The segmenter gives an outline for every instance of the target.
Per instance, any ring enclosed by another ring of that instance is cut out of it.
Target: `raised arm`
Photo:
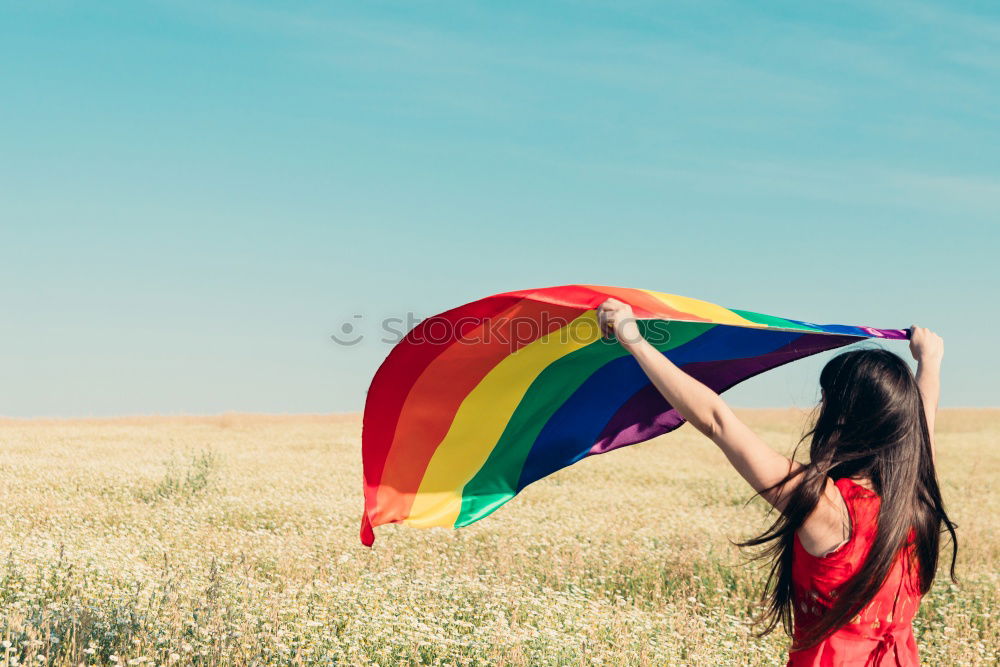
[[[911,353],[918,364],[916,375],[916,381],[921,393],[928,430],[930,435],[932,456],[936,460],[936,451],[934,433],[937,412],[941,389],[940,382],[940,375],[944,349],[943,338],[926,328],[915,326],[911,328],[910,349]]]
[[[799,477],[793,478],[783,488],[765,492],[801,466],[770,447],[739,419],[717,393],[676,366],[642,337],[630,307],[614,299],[608,299],[597,309],[598,321],[606,335],[614,334],[622,345],[632,354],[655,386],[671,405],[698,430],[715,442],[738,472],[754,489],[779,510],[783,510],[786,498],[799,481]]]

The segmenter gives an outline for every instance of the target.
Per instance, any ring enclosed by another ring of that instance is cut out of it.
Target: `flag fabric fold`
[[[906,339],[906,330],[817,324],[727,308],[690,298],[639,289],[578,285],[495,294],[422,321],[395,346],[377,372],[368,393],[363,420],[362,450],[365,506],[361,530],[362,543],[372,545],[375,526],[400,522],[415,526],[466,526],[492,513],[528,485],[583,458],[651,439],[679,427],[684,421],[651,384],[639,366],[618,342],[601,337],[595,314],[597,306],[611,296],[631,305],[647,340],[682,369],[718,392],[782,364],[869,338]]]

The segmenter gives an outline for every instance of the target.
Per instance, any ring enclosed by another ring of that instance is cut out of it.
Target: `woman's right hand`
[[[635,317],[631,306],[619,300],[612,298],[608,298],[597,308],[596,313],[599,326],[603,335],[609,337],[614,336],[625,348],[630,350],[644,340],[637,325]]]
[[[942,337],[938,335],[929,329],[913,325],[911,328],[910,345],[910,351],[917,363],[940,362],[943,357],[944,351],[944,345]]]

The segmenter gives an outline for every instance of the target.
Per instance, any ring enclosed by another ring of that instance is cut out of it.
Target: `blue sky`
[[[1000,406],[996,340],[1000,213],[1000,12],[994,3],[453,2],[277,3],[227,2],[0,2],[0,300],[0,414],[21,416],[210,413],[226,411],[320,412],[360,410],[368,382],[389,347],[377,340],[378,319],[412,312],[423,317],[497,291],[576,282],[642,287],[707,299],[724,305],[814,321],[901,328],[915,322],[937,329],[947,340],[944,403],[950,405]],[[805,405],[815,399],[819,359],[810,359],[749,382],[731,394],[736,405]],[[328,337],[349,320],[368,338],[353,347],[336,346]]]

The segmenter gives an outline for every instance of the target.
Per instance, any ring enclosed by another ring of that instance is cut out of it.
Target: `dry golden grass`
[[[356,535],[362,501],[358,417],[274,417],[227,415],[209,418],[154,417],[107,420],[0,420],[0,664],[154,664],[781,664],[787,642],[780,634],[756,640],[747,629],[762,578],[728,542],[763,528],[764,507],[744,504],[749,492],[715,447],[686,427],[659,440],[587,460],[537,484],[485,521],[458,531],[384,526],[372,551],[360,546]],[[946,411],[939,432],[940,473],[948,507],[960,527],[959,587],[942,576],[923,606],[915,628],[925,664],[996,664],[1000,658],[998,625],[997,534],[1000,411]],[[805,414],[791,410],[746,412],[744,416],[774,445],[789,450],[805,423]]]

